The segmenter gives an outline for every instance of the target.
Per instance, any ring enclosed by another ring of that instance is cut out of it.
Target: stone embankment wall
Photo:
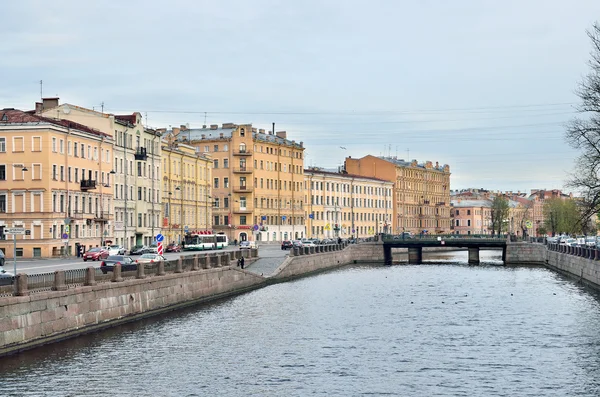
[[[546,245],[534,243],[519,242],[517,243],[511,243],[507,244],[506,253],[505,264],[509,265],[528,264],[545,264],[546,254]]]

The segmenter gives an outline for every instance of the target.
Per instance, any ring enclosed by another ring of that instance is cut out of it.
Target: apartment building
[[[451,203],[452,233],[465,235],[476,234],[492,234],[491,211],[492,204],[491,200],[485,199],[453,199]]]
[[[161,197],[160,190],[161,172],[160,133],[144,127],[141,113],[137,112],[125,115],[108,114],[70,104],[59,104],[58,98],[53,98],[53,101],[45,101],[37,106],[38,114],[58,120],[70,120],[112,136],[114,144],[113,153],[113,167],[110,171],[113,176],[113,206],[105,211],[110,217],[104,231],[104,237],[129,249],[135,245],[150,245],[160,231]]]
[[[194,147],[178,141],[172,134],[167,134],[162,142],[162,167],[164,172],[162,183],[162,220],[162,233],[165,237],[165,241],[181,243],[186,233],[212,231],[211,224],[213,204],[211,194],[212,159],[207,155],[198,153]]]
[[[112,237],[106,223],[112,219],[110,213],[113,197],[110,185],[113,156],[113,140],[111,135],[72,121],[41,116],[34,111],[26,112],[14,109],[2,109],[0,113],[0,212],[2,216],[0,220],[0,247],[8,258],[13,258],[13,247],[12,236],[7,242],[4,227],[24,227],[29,234],[17,237],[17,257],[29,258],[57,256],[74,253],[76,248],[81,245],[87,248],[101,245]],[[55,98],[45,98],[43,103],[48,107],[52,107],[59,101]]]
[[[304,182],[307,237],[320,239],[329,238],[369,237],[379,233],[386,233],[391,230],[391,222],[393,214],[392,198],[393,182],[375,178],[366,177],[344,173],[329,172],[316,168],[304,169]]]
[[[212,223],[213,230],[225,232],[233,240],[279,241],[305,237],[304,178],[304,150],[303,143],[287,139],[287,131],[276,132],[253,128],[251,124],[239,125],[225,122],[221,127],[217,125],[204,126],[200,129],[190,129],[184,126],[172,130],[178,141],[193,145],[199,153],[210,154],[213,160],[211,198],[214,204]]]
[[[450,215],[450,169],[448,165],[440,165],[436,161],[435,166],[430,160],[420,164],[415,160],[409,162],[393,157],[377,157],[369,155],[358,159],[346,158],[344,167],[345,171],[351,174],[381,179],[393,182],[393,214],[391,231],[395,233],[406,231],[417,233],[450,233],[451,222]]]

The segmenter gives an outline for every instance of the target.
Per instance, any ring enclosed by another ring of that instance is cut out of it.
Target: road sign
[[[65,233],[68,234],[70,233],[70,226],[68,225],[66,225],[64,231],[65,229]]]
[[[187,225],[185,226],[184,227],[184,232],[187,233],[188,233],[189,229]]]
[[[31,230],[27,229],[25,232],[26,235],[31,235]]]
[[[259,227],[256,223],[253,228],[255,230],[253,231],[258,231],[259,229]]]
[[[525,226],[529,229],[531,229],[533,225],[532,221],[528,220],[525,222]]]
[[[160,243],[161,242],[164,240],[164,236],[161,234],[157,234],[156,237],[156,241]]]
[[[67,233],[63,233],[62,235],[62,239],[64,240],[69,238],[69,235]]]
[[[162,257],[164,250],[163,251],[163,246],[162,242],[158,242],[157,247],[157,251],[158,255],[161,255]]]
[[[67,239],[62,239],[63,244],[64,243],[68,243],[69,240]]]
[[[286,216],[282,216],[282,220],[285,221],[286,220]]]
[[[4,234],[21,235],[25,235],[25,228],[21,227],[14,227],[12,228],[4,228]]]

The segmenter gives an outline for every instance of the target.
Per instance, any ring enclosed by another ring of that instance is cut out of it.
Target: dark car
[[[99,247],[94,247],[96,248],[92,248],[85,253],[83,257],[84,262],[88,260],[96,260],[96,261],[107,258],[109,256],[109,252],[108,251],[104,249]]]
[[[105,260],[103,260],[100,267],[101,271],[105,274],[109,271],[113,271],[115,264],[120,264],[122,271],[133,271],[137,270],[137,266],[131,257],[122,255],[115,255],[107,257]]]
[[[130,255],[141,255],[147,252],[148,252],[148,247],[144,245],[137,245],[133,247],[132,247],[130,251]]]
[[[180,246],[176,244],[168,244],[165,250],[167,252],[181,252],[181,246]]]
[[[287,240],[283,240],[285,241],[282,241],[281,248],[283,250],[291,249],[293,246],[292,242]]]
[[[10,285],[12,284],[14,279],[14,275],[12,273],[6,272],[0,265],[0,286],[6,285]]]

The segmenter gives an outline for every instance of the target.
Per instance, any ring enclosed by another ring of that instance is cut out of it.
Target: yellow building
[[[345,171],[351,174],[378,178],[394,182],[393,197],[393,208],[392,231],[398,233],[405,231],[416,233],[450,233],[451,224],[450,211],[450,169],[448,165],[441,166],[436,162],[434,166],[431,161],[420,164],[415,160],[408,162],[392,157],[377,157],[369,155],[359,159],[345,158]]]
[[[10,240],[0,240],[0,247],[9,258],[13,257],[12,236],[4,236],[4,227],[24,227],[30,234],[17,237],[17,256],[26,258],[58,256],[67,253],[73,254],[80,243],[86,248],[103,244],[103,235],[108,221],[112,219],[111,211],[112,191],[110,187],[110,172],[112,168],[112,136],[71,121],[52,119],[14,109],[2,109],[0,113],[0,217],[0,235]],[[43,99],[46,106],[53,106],[58,99]]]
[[[141,114],[137,112],[126,115],[117,115],[100,112],[70,104],[59,104],[57,97],[53,102],[39,104],[38,114],[58,120],[70,120],[114,136],[113,158],[114,162],[112,187],[114,196],[110,213],[114,216],[104,230],[105,238],[130,250],[134,245],[148,245],[152,243],[156,234],[160,231],[160,183],[161,179],[160,164],[160,133],[144,127]]]
[[[167,243],[175,242],[181,243],[186,232],[203,232],[211,230],[212,204],[211,198],[210,183],[212,172],[212,160],[209,156],[197,153],[195,148],[181,142],[177,142],[171,134],[167,134],[162,142],[162,163],[163,173],[162,200],[163,216],[162,232]]]
[[[375,178],[366,177],[344,173],[327,172],[316,168],[304,170],[304,184],[306,208],[307,232],[309,238],[325,239],[359,237],[369,237],[382,232],[386,232],[390,229],[393,212],[392,203],[392,196],[393,182]]]
[[[211,198],[214,203],[212,224],[213,230],[226,232],[231,240],[281,241],[288,239],[305,237],[303,177],[304,151],[303,143],[288,139],[285,130],[275,133],[253,128],[251,124],[241,125],[226,123],[220,129],[218,125],[205,126],[201,129],[174,128],[173,132],[180,142],[189,143],[202,153],[211,155],[213,161]]]

